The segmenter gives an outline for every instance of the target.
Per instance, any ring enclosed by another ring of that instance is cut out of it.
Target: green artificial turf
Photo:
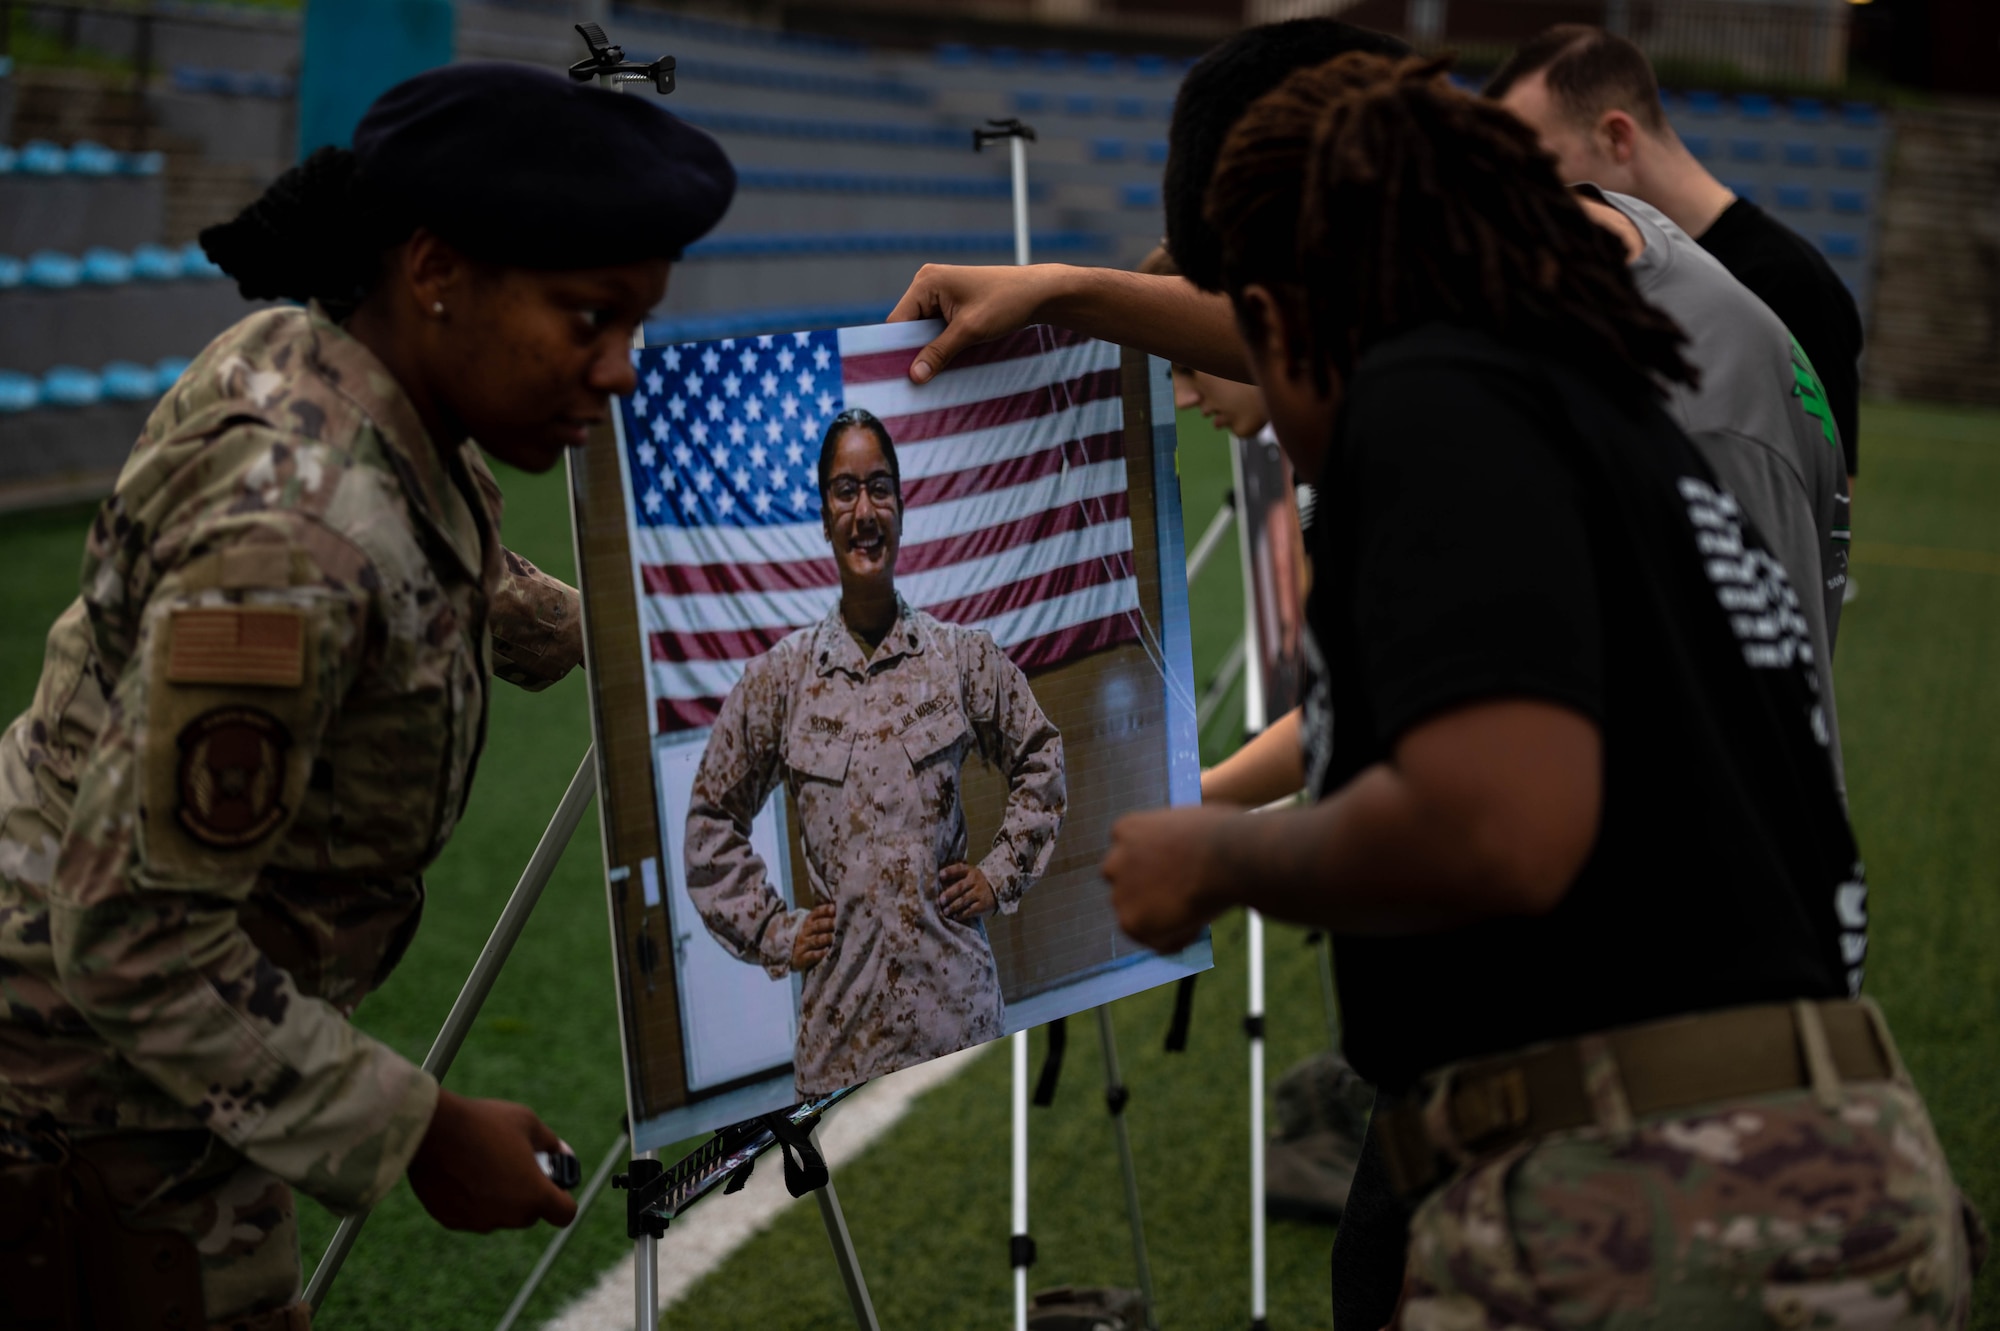
[[[1836,676],[1855,822],[1873,884],[1868,988],[1887,1008],[1964,1187],[1990,1213],[2000,1213],[2000,800],[2000,414],[1873,404],[1864,410],[1864,478],[1856,500],[1858,597],[1844,617]],[[1162,990],[1114,1007],[1162,1319],[1168,1328],[1241,1326],[1248,1316],[1247,1067],[1240,1021],[1244,995],[1243,923],[1233,916],[1216,929],[1217,971],[1201,980],[1189,1052],[1161,1051],[1171,996]],[[997,1326],[1009,1314],[1007,1059],[990,1055],[932,1094],[839,1179],[842,1200],[885,1328]],[[526,1100],[568,1138],[590,1169],[616,1133],[623,1094],[595,823],[587,818],[449,1079],[457,1091]],[[538,696],[497,688],[489,742],[465,824],[432,872],[425,924],[395,978],[359,1010],[361,1026],[421,1058],[588,742],[583,688],[575,678]],[[370,1222],[316,1325],[331,1330],[492,1327],[546,1240],[548,1231],[478,1237],[440,1231],[400,1188]],[[1131,1283],[1131,1262],[1094,1030],[1076,1023],[1058,1103],[1033,1112],[1032,1228],[1041,1252],[1032,1283]],[[797,1205],[696,1287],[666,1324],[767,1330],[848,1325],[843,1293],[814,1208]],[[33,690],[46,625],[73,595],[86,509],[0,516],[0,715],[19,711]],[[1271,1078],[1324,1039],[1314,959],[1299,930],[1274,926],[1267,941]],[[1270,1261],[1271,1325],[1284,1329],[1327,1325],[1326,1228],[1273,1224]],[[621,1194],[610,1193],[581,1226],[523,1323],[530,1326],[592,1283],[624,1251]],[[509,543],[559,575],[572,568],[562,481],[507,474]],[[1242,624],[1233,536],[1192,588],[1196,682],[1205,685]],[[1223,444],[1199,419],[1183,417],[1181,471],[1190,541],[1198,537],[1230,477]],[[1239,738],[1240,686],[1202,736],[1211,762]],[[307,1269],[332,1233],[333,1219],[302,1202]],[[1974,1324],[2000,1330],[1990,1275]]]

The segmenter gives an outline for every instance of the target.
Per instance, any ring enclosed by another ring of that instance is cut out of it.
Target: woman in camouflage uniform
[[[489,676],[544,688],[580,660],[577,595],[500,544],[501,492],[473,440],[510,465],[544,472],[606,416],[608,395],[632,390],[631,331],[663,295],[670,259],[721,215],[735,177],[714,142],[652,106],[520,67],[458,66],[421,75],[382,96],[357,128],[354,151],[321,150],[203,244],[250,296],[312,302],[257,312],[212,342],[160,403],[89,532],[80,597],[54,625],[36,699],[0,743],[0,1214],[47,1220],[17,1234],[0,1227],[0,1322],[12,1326],[305,1327],[291,1187],[344,1214],[375,1205],[403,1174],[440,1223],[471,1231],[570,1220],[575,1208],[534,1160],[560,1143],[525,1106],[460,1098],[348,1019],[404,953],[423,905],[422,873],[459,822],[484,736]],[[616,210],[590,204],[613,168],[640,176]]]
[[[836,417],[826,432],[818,467],[823,523],[840,574],[841,600],[819,624],[796,631],[751,664],[725,700],[697,772],[687,819],[686,862],[690,894],[711,933],[733,956],[765,966],[774,979],[804,972],[795,1075],[800,1095],[821,1094],[1000,1036],[1005,1032],[1000,984],[983,917],[1012,911],[1049,864],[1066,805],[1062,744],[1021,672],[986,632],[939,621],[905,603],[893,586],[903,511],[894,444],[879,420],[859,408]],[[813,908],[788,909],[749,841],[750,822],[782,781],[799,818]],[[960,767],[976,748],[1010,783],[1006,811],[992,849],[977,866],[966,862],[968,834],[959,788]]]

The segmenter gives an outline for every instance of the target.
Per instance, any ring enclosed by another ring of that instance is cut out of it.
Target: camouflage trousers
[[[1647,1119],[1618,1134],[1595,1128],[1543,1138],[1470,1165],[1422,1203],[1413,1218],[1398,1326],[1413,1331],[1499,1331],[1503,1328],[1805,1328],[1934,1330],[1967,1324],[1971,1276],[1984,1256],[1984,1230],[1953,1182],[1920,1096],[1901,1082],[1845,1084],[1832,1109],[1803,1089]]]
[[[206,1318],[219,1331],[244,1323],[260,1331],[283,1326],[305,1327],[302,1304],[290,1323],[270,1315],[300,1299],[301,1279],[298,1227],[291,1188],[202,1130],[74,1135],[71,1148],[79,1159],[93,1168],[124,1221],[133,1228],[175,1230],[192,1240],[199,1256]]]

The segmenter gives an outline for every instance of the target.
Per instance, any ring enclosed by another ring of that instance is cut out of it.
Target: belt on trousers
[[[1710,1103],[1810,1087],[1832,1108],[1843,1082],[1908,1080],[1883,1016],[1871,999],[1759,1005],[1681,1017],[1538,1045],[1514,1053],[1453,1064],[1422,1079],[1411,1097],[1378,1107],[1373,1128],[1393,1188],[1412,1203],[1465,1164],[1551,1134],[1594,1126],[1617,1132],[1642,1118]]]

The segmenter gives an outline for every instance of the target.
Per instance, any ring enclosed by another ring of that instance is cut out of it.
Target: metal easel
[[[1025,1030],[1010,1036],[1012,1072],[1012,1131],[1011,1164],[1012,1223],[1009,1248],[1013,1277],[1015,1331],[1026,1331],[1029,1301],[1028,1271],[1036,1259],[1036,1248],[1029,1231],[1028,1210],[1029,1111],[1030,1102],[1029,1037]],[[1105,1067],[1106,1101],[1116,1137],[1136,1271],[1148,1331],[1159,1331],[1157,1308],[1140,1207],[1136,1170],[1124,1111],[1130,1095],[1122,1080],[1109,1006],[1099,1006],[1096,1014]],[[974,151],[1003,140],[1009,144],[1012,206],[1016,265],[1025,266],[1032,262],[1025,146],[1036,138],[1033,128],[1016,118],[990,120],[972,133]]]

